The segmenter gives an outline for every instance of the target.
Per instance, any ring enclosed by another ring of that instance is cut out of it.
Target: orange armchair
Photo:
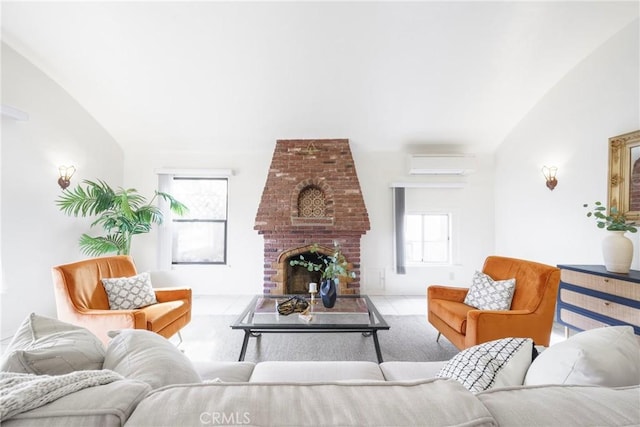
[[[110,310],[107,294],[101,282],[102,278],[130,277],[138,274],[131,256],[111,256],[85,260],[69,264],[57,266],[52,268],[57,315],[60,320],[87,328],[106,344],[110,339],[106,333],[111,330],[132,328],[150,330],[168,338],[179,332],[191,319],[192,293],[190,288],[164,288],[154,289],[158,303],[138,309],[128,310]]]
[[[552,329],[557,295],[561,273],[558,268],[530,261],[490,255],[485,261],[482,271],[495,280],[517,279],[510,311],[479,310],[463,303],[469,289],[434,285],[427,287],[428,320],[439,332],[437,340],[442,334],[461,350],[484,342],[507,337],[531,337],[536,345],[548,346]]]

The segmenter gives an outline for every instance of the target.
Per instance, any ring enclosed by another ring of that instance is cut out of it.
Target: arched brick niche
[[[291,223],[293,226],[310,225],[329,225],[334,223],[334,197],[333,192],[328,184],[322,179],[306,179],[299,183],[295,186],[291,196]]]
[[[357,278],[348,283],[340,283],[339,293],[358,294],[360,286],[360,239],[370,228],[369,219],[350,149],[348,139],[329,139],[325,140],[278,140],[276,146],[258,210],[254,228],[264,237],[264,293],[281,294],[287,291],[286,282],[285,259],[309,251],[313,244],[317,244],[331,251],[334,242],[338,242],[346,258],[353,266]],[[299,283],[309,278],[300,278]]]
[[[311,185],[304,188],[299,194],[297,202],[297,206],[298,216],[302,218],[322,218],[326,217],[326,197],[324,192],[318,186]]]

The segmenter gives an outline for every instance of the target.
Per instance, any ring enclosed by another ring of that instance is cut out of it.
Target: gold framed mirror
[[[609,164],[608,187],[608,208],[615,207],[624,214],[629,221],[636,221],[640,220],[640,130],[609,138]]]

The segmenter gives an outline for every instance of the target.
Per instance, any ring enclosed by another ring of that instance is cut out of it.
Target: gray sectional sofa
[[[613,328],[609,330],[579,334],[567,341],[545,350],[532,361],[524,355],[532,349],[521,342],[522,352],[509,358],[484,391],[472,392],[466,380],[478,366],[495,364],[495,357],[486,353],[463,352],[450,361],[430,362],[388,362],[382,363],[346,361],[328,362],[192,362],[164,338],[146,331],[126,330],[117,332],[102,355],[102,369],[85,372],[107,372],[114,376],[110,382],[80,389],[47,402],[47,396],[37,396],[41,401],[37,407],[15,410],[15,399],[6,398],[13,390],[4,384],[2,399],[2,427],[29,426],[201,426],[206,425],[325,426],[442,426],[572,426],[596,425],[627,426],[640,424],[640,345],[632,330]],[[83,371],[47,375],[41,369],[56,370],[62,358],[67,369],[92,357],[75,336],[71,345],[65,348],[64,333],[57,327],[57,345],[38,348],[33,342],[43,340],[43,334],[34,333],[31,347],[15,338],[2,360],[2,374],[8,378],[19,376],[27,382],[35,378],[57,380]],[[468,365],[468,356],[477,362],[461,378],[439,377],[445,367]],[[38,328],[39,319],[32,317],[28,329]],[[68,357],[75,351],[85,351],[83,357]],[[509,386],[508,381],[521,382]],[[590,339],[579,340],[584,334]]]

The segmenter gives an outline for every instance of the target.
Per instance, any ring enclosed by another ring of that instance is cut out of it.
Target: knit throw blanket
[[[68,374],[53,376],[6,372],[0,372],[0,422],[19,414],[44,405],[71,393],[90,387],[106,384],[123,379],[121,375],[109,370],[87,370],[85,371],[76,371]]]

